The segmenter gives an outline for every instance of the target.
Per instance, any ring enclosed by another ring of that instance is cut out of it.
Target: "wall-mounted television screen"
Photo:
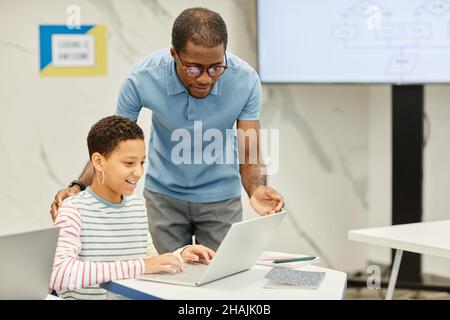
[[[258,39],[258,70],[263,83],[380,83],[397,84],[450,83],[450,0],[359,0],[258,0],[257,5]]]

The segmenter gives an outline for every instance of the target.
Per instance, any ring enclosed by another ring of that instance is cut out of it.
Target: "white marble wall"
[[[273,85],[264,87],[264,109],[262,115],[262,121],[265,127],[280,129],[280,172],[269,179],[270,183],[284,194],[290,214],[274,242],[273,247],[281,246],[289,251],[299,251],[320,255],[324,265],[347,270],[352,270],[364,265],[365,252],[358,248],[356,244],[347,240],[347,230],[355,228],[361,228],[367,225],[367,137],[368,133],[367,94],[367,86],[289,85]]]
[[[171,27],[174,19],[185,8],[195,6],[207,6],[220,12],[228,24],[230,36],[229,48],[254,65],[256,60],[255,52],[254,1],[177,1],[135,0],[131,1],[113,0],[77,0],[73,1],[47,0],[40,1],[26,0],[11,1],[0,0],[0,68],[1,72],[0,99],[1,116],[0,121],[0,222],[0,232],[12,232],[50,225],[49,206],[56,191],[79,174],[88,158],[85,138],[90,127],[96,120],[115,111],[116,100],[120,85],[133,64],[156,49],[170,46]],[[101,77],[64,78],[40,78],[39,73],[39,24],[65,24],[68,17],[66,10],[69,5],[78,5],[81,9],[81,24],[106,24],[108,28],[108,75]],[[149,133],[151,112],[144,112],[138,123]]]
[[[450,142],[450,86],[446,85],[431,85],[426,87],[425,96],[425,110],[428,120],[429,129],[427,137],[427,142],[424,154],[424,175],[423,186],[424,190],[423,215],[423,220],[427,221],[446,220],[450,219]],[[432,273],[448,277],[450,277],[450,263],[449,259],[439,258],[431,256],[424,256],[423,267],[425,272]]]
[[[90,126],[101,117],[114,112],[118,90],[126,74],[134,63],[156,49],[170,45],[170,30],[174,19],[185,7],[206,6],[221,13],[227,23],[229,31],[229,49],[256,67],[256,9],[254,0],[215,1],[147,0],[87,0],[65,1],[0,0],[0,69],[2,74],[0,89],[0,233],[32,229],[50,225],[49,206],[56,191],[77,176],[87,160],[86,136]],[[290,214],[273,239],[269,249],[301,252],[322,255],[322,265],[349,271],[363,268],[368,258],[382,261],[387,254],[347,240],[347,230],[390,223],[390,147],[390,104],[388,86],[264,85],[263,92],[262,126],[280,130],[280,172],[269,178],[269,183],[284,194]],[[108,76],[93,78],[39,78],[38,24],[64,24],[67,18],[66,9],[71,3],[81,6],[82,24],[106,24],[108,28]],[[426,162],[431,174],[426,176],[427,198],[425,208],[429,219],[448,217],[448,205],[445,200],[448,171],[445,159],[450,156],[444,142],[450,133],[445,127],[450,111],[447,87],[433,87],[428,90],[427,106],[438,105],[433,111],[433,130]],[[143,112],[138,123],[149,133],[151,112]],[[429,270],[442,271],[445,266],[442,261],[431,261]],[[245,218],[254,217],[243,193]],[[137,191],[142,192],[142,181]]]

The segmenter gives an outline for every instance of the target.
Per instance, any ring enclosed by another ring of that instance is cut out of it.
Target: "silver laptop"
[[[52,227],[40,230],[28,232],[0,236],[0,300],[6,300],[45,299],[49,292],[49,285],[57,242],[59,234],[59,228]]]
[[[252,267],[266,247],[273,235],[277,227],[286,215],[287,211],[282,212],[240,222],[233,224],[218,249],[215,256],[208,265],[197,263],[183,263],[184,271],[173,274],[166,273],[160,274],[150,274],[141,276],[140,280],[160,282],[190,286],[199,286],[204,284],[236,273],[244,271]]]

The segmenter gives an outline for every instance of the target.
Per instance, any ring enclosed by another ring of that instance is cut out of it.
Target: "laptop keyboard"
[[[189,282],[198,282],[208,266],[208,265],[196,263],[183,263],[184,271],[182,272],[178,272],[174,274],[167,273],[157,274],[149,274],[142,276],[141,275],[141,279],[151,280],[164,279],[168,279],[176,281]]]

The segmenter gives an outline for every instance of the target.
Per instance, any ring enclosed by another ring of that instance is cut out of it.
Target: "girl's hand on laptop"
[[[171,253],[164,254],[148,258],[144,258],[145,268],[145,274],[164,273],[174,273],[178,272],[183,271],[182,264],[179,258],[175,255]]]
[[[209,248],[202,245],[190,245],[185,248],[181,253],[181,255],[184,261],[189,262],[196,262],[209,263],[212,258],[214,257],[215,253],[212,249],[209,249]]]

